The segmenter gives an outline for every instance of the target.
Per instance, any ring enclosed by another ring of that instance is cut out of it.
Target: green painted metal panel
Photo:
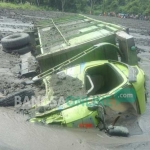
[[[94,45],[103,42],[107,42],[113,44],[115,44],[115,33],[116,31],[121,29],[121,27],[111,24],[92,19],[91,18],[79,15],[77,15],[73,18],[68,16],[59,20],[57,19],[49,22],[50,25],[45,27],[39,28],[39,34],[42,54],[38,55],[37,58],[39,61],[42,71],[44,71],[59,64],[68,59],[93,46]],[[75,62],[74,64],[96,60],[112,59],[116,60],[117,59],[117,55],[115,51],[113,49],[109,49],[109,47],[104,47],[104,48],[89,55]]]
[[[98,27],[94,26],[93,26],[79,30],[81,33],[82,33],[93,30],[94,29],[98,29]]]
[[[56,55],[51,55],[50,57],[44,58],[39,61],[42,71],[46,71],[48,69],[53,67],[78,54],[92,46],[96,44],[96,43],[92,42],[94,43],[90,42],[92,43],[86,43],[85,45],[81,45],[77,48],[73,50],[66,51],[62,51],[63,53]],[[108,45],[107,47],[100,48],[99,50],[95,51],[90,54],[89,54],[84,57],[79,59],[75,62],[70,65],[73,65],[86,62],[97,60],[118,60],[116,49],[111,47],[111,49]],[[101,38],[101,42],[105,42],[106,41],[113,44],[115,43],[115,40],[114,35],[113,35],[106,37],[102,39]]]

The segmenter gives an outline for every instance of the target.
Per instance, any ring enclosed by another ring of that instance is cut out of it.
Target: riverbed
[[[138,120],[135,120],[131,126],[135,125],[137,123],[141,130],[137,133],[133,134],[127,138],[123,137],[111,137],[102,132],[97,129],[81,129],[65,128],[58,126],[47,126],[39,124],[32,124],[27,121],[27,116],[21,113],[17,113],[14,108],[0,108],[0,150],[30,150],[28,149],[37,150],[47,150],[51,149],[56,150],[70,149],[75,150],[79,149],[86,150],[100,150],[98,149],[105,150],[149,150],[150,144],[150,99],[148,94],[147,107],[146,112],[142,115],[138,117]],[[112,17],[92,16],[91,17],[104,21],[121,25],[125,26],[130,28],[130,34],[134,36],[136,45],[138,49],[139,62],[139,66],[144,70],[146,77],[146,88],[148,93],[150,90],[150,71],[149,67],[150,61],[150,30],[149,28],[150,22],[146,21],[129,19],[124,19]],[[28,88],[32,88],[36,90],[36,93],[43,94],[44,90],[43,87],[37,87],[31,86],[23,87],[22,82],[26,79],[19,79],[17,76],[19,70],[18,65],[20,59],[20,55],[14,55],[8,54],[2,51],[2,47],[0,45],[0,89],[3,91],[5,87],[5,95],[10,94],[7,92],[12,92],[17,91],[21,86],[23,89]],[[32,24],[36,19],[53,18],[60,17],[66,14],[65,13],[57,12],[38,12],[15,10],[9,10],[5,9],[0,11],[1,16],[7,17],[18,20],[20,24],[26,24],[32,29]],[[2,35],[3,36],[10,34],[10,31]],[[11,30],[12,33],[15,30]],[[16,27],[15,31],[18,29]],[[17,21],[14,23],[17,24]]]

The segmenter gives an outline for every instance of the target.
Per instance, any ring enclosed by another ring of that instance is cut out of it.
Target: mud
[[[7,53],[6,54],[3,50],[2,52],[2,47],[0,44],[0,93],[4,96],[9,96],[10,93],[16,92],[22,89],[32,88],[37,92],[35,93],[39,93],[39,91],[44,91],[42,95],[44,95],[45,91],[46,90],[42,87],[29,85],[25,85],[24,82],[31,79],[25,78],[20,78],[20,67],[21,59],[19,55],[14,55]]]
[[[86,94],[86,92],[85,87],[83,87],[83,83],[77,78],[74,78],[70,76],[64,74],[63,76],[59,74],[60,75],[56,75],[54,74],[50,80],[50,86],[54,92],[54,96],[58,97],[58,98],[62,96],[64,99],[65,101],[69,96],[70,98],[70,96],[74,98],[75,101],[77,99],[75,98],[81,97],[79,98],[84,97],[88,96]]]
[[[147,109],[144,115],[138,116],[134,116],[134,115],[127,117],[129,121],[131,128],[129,129],[131,133],[130,137],[126,138],[114,137],[110,137],[103,132],[101,132],[97,129],[73,129],[65,128],[54,126],[44,126],[30,123],[25,121],[27,117],[16,113],[14,108],[0,108],[0,150],[26,150],[31,149],[35,150],[62,149],[70,149],[74,150],[78,149],[89,150],[93,149],[112,150],[148,150],[150,146],[150,116],[149,118],[150,110],[150,99],[148,94],[147,105]],[[122,19],[111,17],[99,17],[91,16],[94,18],[104,21],[122,25],[130,28],[130,32],[135,38],[136,45],[139,50],[139,54],[145,54],[140,56],[141,59],[139,63],[140,67],[145,71],[146,77],[146,88],[149,95],[150,83],[149,57],[150,47],[149,22],[145,21],[126,19]],[[0,47],[0,95],[8,95],[10,92],[17,91],[21,88],[29,87],[34,89],[38,95],[44,94],[44,88],[29,85],[27,86],[22,85],[22,82],[29,79],[19,78],[18,77],[20,59],[20,55],[13,55],[3,52],[1,46]],[[0,9],[1,16],[9,17],[11,18],[20,20],[25,23],[33,22],[40,19],[61,17],[65,13],[55,12],[34,12],[30,11],[14,10]],[[55,94],[61,95],[62,93],[66,96],[64,91],[67,89],[73,92],[71,93],[76,95],[75,91],[81,93],[76,89],[69,89],[70,86],[66,85],[65,90],[57,89],[59,92]],[[64,79],[56,79],[58,81],[57,85],[62,80],[62,84]],[[120,124],[127,124],[121,120],[120,120]],[[73,83],[71,78],[69,84],[71,85]],[[77,82],[80,88],[80,82]],[[54,82],[54,90],[56,82]],[[5,88],[6,92],[3,92]]]
[[[26,23],[20,20],[18,20],[6,17],[5,18],[4,16],[0,18],[0,40],[4,37],[9,35],[13,33],[19,32],[23,32],[23,31],[27,30],[29,31],[33,29],[33,24],[30,22],[26,22]]]
[[[50,11],[52,12],[44,11],[33,11],[27,10],[29,11],[23,10],[21,10],[17,9],[19,10],[7,9],[0,9],[0,15],[3,16],[8,17],[10,18],[19,20],[25,22],[23,23],[32,22],[32,23],[38,20],[40,20],[52,18],[59,18],[63,16],[65,16],[69,14],[70,15],[75,15],[71,13],[64,13],[57,11]]]

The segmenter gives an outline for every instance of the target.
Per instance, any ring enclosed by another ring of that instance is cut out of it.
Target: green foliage
[[[2,1],[4,2],[0,2],[0,7],[6,8],[21,9],[40,10],[56,10],[69,12],[80,13],[87,13],[87,14],[91,13],[97,15],[98,15],[103,12],[110,12],[123,13],[138,14],[140,13],[146,15],[150,15],[150,0],[5,0],[5,3],[4,0]],[[9,2],[9,3],[6,2],[10,1]]]
[[[43,9],[44,11],[44,8],[40,7],[40,8],[33,5],[30,5],[30,3],[20,4],[16,4],[18,5],[11,3],[6,3],[0,2],[0,7],[3,8],[16,9],[23,9],[27,10],[25,9],[30,10],[42,10]]]

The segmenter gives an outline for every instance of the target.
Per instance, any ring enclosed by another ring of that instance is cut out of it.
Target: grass
[[[2,2],[0,2],[0,8],[16,9],[30,10],[53,10],[50,8],[38,7],[34,5],[30,5],[30,3],[26,2],[28,3],[22,4],[17,4]]]

